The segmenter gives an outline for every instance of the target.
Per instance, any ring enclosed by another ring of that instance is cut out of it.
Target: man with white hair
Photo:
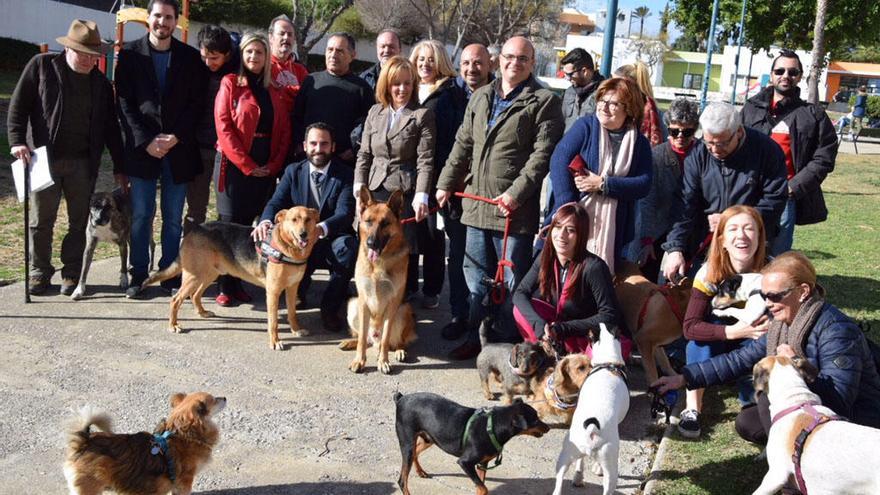
[[[684,160],[683,193],[682,206],[671,209],[682,213],[671,229],[663,248],[668,253],[663,272],[667,279],[676,280],[685,275],[686,257],[693,257],[700,241],[717,226],[721,212],[732,205],[747,205],[756,208],[762,215],[768,240],[772,241],[788,196],[788,189],[784,156],[778,145],[763,133],[741,125],[737,110],[728,103],[713,103],[706,107],[699,119],[704,137]],[[699,269],[700,261],[692,265],[692,270]]]

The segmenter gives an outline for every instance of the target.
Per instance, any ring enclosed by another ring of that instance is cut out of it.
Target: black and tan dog
[[[308,335],[308,331],[299,327],[296,316],[297,288],[305,273],[307,260],[318,238],[318,210],[302,207],[295,207],[277,212],[269,246],[275,254],[270,254],[268,264],[261,256],[252,240],[250,227],[224,222],[209,222],[193,228],[183,239],[178,259],[166,268],[150,276],[144,283],[144,287],[175,277],[182,272],[181,287],[171,300],[169,330],[178,333],[182,331],[177,318],[179,308],[186,299],[190,297],[200,316],[207,318],[215,315],[203,307],[201,298],[206,289],[221,275],[230,275],[266,288],[266,295],[269,341],[270,348],[281,351],[284,347],[278,336],[278,318],[279,298],[282,291],[286,291],[287,317],[292,333],[296,336]]]
[[[476,361],[476,366],[479,374],[484,397],[488,400],[495,400],[490,387],[490,377],[494,377],[501,386],[501,402],[506,405],[512,404],[514,394],[529,395],[533,393],[530,383],[535,376],[543,373],[545,369],[552,368],[555,363],[553,359],[547,355],[541,344],[526,342],[521,342],[516,344],[506,343],[489,343],[488,334],[494,320],[487,317],[480,326],[479,332],[481,345],[481,350]]]
[[[540,437],[550,429],[539,419],[536,411],[529,405],[518,399],[511,405],[482,410],[466,407],[438,395],[430,393],[412,393],[404,396],[398,392],[393,397],[396,404],[396,417],[395,426],[402,457],[402,465],[398,484],[404,495],[409,495],[408,480],[410,470],[414,467],[418,476],[425,478],[429,476],[419,464],[418,456],[425,450],[435,444],[448,454],[458,458],[458,463],[475,485],[477,495],[484,495],[489,492],[485,484],[486,466],[489,461],[501,455],[501,450],[508,441],[519,434]]]
[[[363,371],[366,363],[366,348],[371,345],[378,345],[378,369],[385,374],[390,373],[389,352],[393,352],[398,362],[406,360],[406,347],[416,338],[414,319],[410,305],[404,302],[409,254],[409,248],[400,220],[403,196],[400,191],[392,192],[387,203],[375,202],[367,188],[363,187],[359,192],[360,211],[359,232],[360,245],[355,270],[355,280],[358,296],[350,300],[348,306],[348,320],[353,338],[339,343],[342,350],[356,350],[356,355],[348,368],[355,373]]]
[[[91,196],[88,223],[86,227],[86,245],[83,255],[83,259],[80,277],[77,286],[71,295],[72,300],[80,300],[86,293],[86,281],[98,242],[103,241],[116,243],[119,249],[121,265],[119,282],[119,286],[124,292],[128,287],[129,283],[127,271],[128,255],[128,248],[131,226],[131,209],[128,197],[119,189],[111,192],[96,192]]]

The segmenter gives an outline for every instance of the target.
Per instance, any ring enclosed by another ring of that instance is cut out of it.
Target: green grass
[[[813,261],[819,275],[819,282],[827,291],[829,300],[853,318],[871,323],[869,334],[876,341],[880,341],[880,237],[880,170],[877,166],[877,156],[842,155],[838,156],[836,171],[822,184],[830,216],[827,221],[816,225],[796,227],[794,248],[802,251]],[[758,486],[767,468],[766,461],[756,463],[752,459],[761,450],[740,439],[732,425],[740,408],[733,387],[716,387],[706,391],[701,419],[704,435],[699,441],[686,440],[675,434],[670,441],[655,494],[717,495],[750,493]]]

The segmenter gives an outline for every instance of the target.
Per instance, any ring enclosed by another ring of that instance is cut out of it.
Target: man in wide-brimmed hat
[[[109,149],[114,165],[114,173],[119,184],[124,186],[128,183],[122,169],[123,151],[112,87],[106,77],[97,69],[96,62],[111,46],[102,41],[96,22],[76,19],[72,22],[67,35],[56,39],[65,49],[60,53],[38,54],[27,63],[13,94],[8,113],[8,138],[13,156],[29,162],[33,148],[46,146],[54,185],[31,196],[32,207],[36,214],[30,217],[30,293],[36,295],[46,292],[55,270],[51,262],[53,228],[62,194],[67,204],[69,227],[61,246],[61,294],[70,295],[76,287],[80,274],[90,200],[104,148]],[[28,123],[32,128],[32,143],[27,142]]]

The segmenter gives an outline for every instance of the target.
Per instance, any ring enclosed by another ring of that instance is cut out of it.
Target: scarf
[[[618,199],[596,192],[587,195],[583,200],[583,204],[589,216],[590,222],[586,249],[604,260],[613,275],[615,268],[615,222]],[[609,177],[627,177],[631,165],[636,137],[636,130],[631,126],[625,133],[615,161],[613,155],[608,130],[599,125],[600,132],[599,141],[599,166],[598,175],[603,176],[607,182]]]
[[[643,116],[640,127],[640,131],[648,140],[652,147],[657,145],[663,142],[662,131],[659,114],[655,101],[651,98],[646,98]]]
[[[767,335],[767,356],[775,356],[777,346],[781,344],[787,344],[792,347],[798,357],[806,357],[804,350],[804,345],[813,326],[821,313],[825,303],[824,297],[817,292],[802,303],[790,326],[782,322],[775,321],[771,323]]]

